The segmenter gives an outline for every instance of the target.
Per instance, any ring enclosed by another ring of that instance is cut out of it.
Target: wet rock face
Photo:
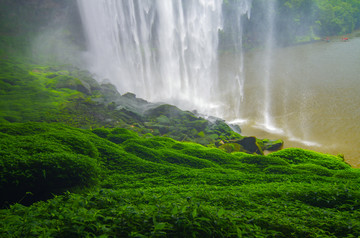
[[[276,151],[282,149],[284,144],[284,141],[280,140],[281,139],[277,140],[273,140],[265,139],[263,140],[264,148],[262,149],[270,151]]]
[[[246,150],[252,153],[263,154],[263,152],[261,148],[257,142],[256,137],[246,137],[236,142],[239,144]]]

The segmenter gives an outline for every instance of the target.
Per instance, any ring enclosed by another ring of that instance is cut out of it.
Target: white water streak
[[[265,54],[264,59],[265,63],[264,76],[264,92],[263,125],[267,130],[275,131],[280,130],[275,127],[271,114],[272,96],[271,73],[273,65],[272,64],[272,58],[273,50],[275,46],[274,32],[275,22],[275,18],[276,0],[266,0],[267,9],[266,14],[266,18],[268,26],[267,34],[266,39],[267,37],[265,48]]]

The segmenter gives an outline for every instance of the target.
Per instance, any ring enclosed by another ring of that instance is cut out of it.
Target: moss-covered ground
[[[0,212],[0,237],[358,237],[360,233],[360,171],[349,166],[340,157],[299,149],[284,149],[265,156],[239,152],[229,153],[219,149],[206,147],[192,142],[181,142],[165,137],[145,135],[141,136],[132,131],[120,128],[108,129],[79,129],[56,123],[5,123],[0,126],[1,183],[0,187],[1,201],[3,208]]]

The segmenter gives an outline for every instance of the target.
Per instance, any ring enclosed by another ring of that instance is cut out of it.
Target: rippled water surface
[[[230,121],[234,120],[239,122],[243,129],[243,134],[254,135],[259,137],[280,138],[285,139],[285,147],[299,147],[313,149],[317,151],[334,154],[344,154],[346,160],[354,166],[360,167],[360,38],[352,38],[347,42],[342,42],[340,37],[334,39],[330,42],[320,42],[292,47],[277,49],[272,52],[270,66],[270,71],[265,72],[266,64],[263,51],[252,52],[245,55],[245,80],[243,90],[244,94],[242,103],[235,113],[227,115],[226,119]],[[264,87],[264,78],[265,74],[270,74],[270,83],[268,87]],[[269,114],[264,115],[264,104],[268,107]],[[228,99],[230,104],[237,104]]]

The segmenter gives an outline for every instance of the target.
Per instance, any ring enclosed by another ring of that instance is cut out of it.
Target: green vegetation
[[[360,28],[360,0],[274,0],[275,7],[273,36],[279,46],[285,46],[318,40],[331,36],[339,36],[352,33]],[[268,14],[270,0],[253,0],[251,7],[251,17],[244,16],[242,19],[243,35],[243,43],[245,48],[249,49],[261,47],[266,43],[268,36],[268,27],[266,17],[267,12]],[[239,36],[235,34],[234,23],[231,26],[223,29],[220,35],[221,42],[220,49],[223,51],[236,51],[236,49],[229,49],[234,46],[230,41],[238,38]],[[238,21],[239,17],[236,12],[239,2],[238,0],[225,0],[223,10],[226,16],[225,20],[232,23]]]
[[[239,151],[262,154],[264,150],[278,149],[282,147],[283,141],[262,140],[251,137],[244,137],[234,131],[222,120],[216,118],[211,122],[188,111],[183,111],[174,106],[166,104],[159,105],[150,103],[130,93],[120,95],[111,84],[99,84],[90,73],[70,65],[52,66],[33,64],[24,59],[7,58],[0,61],[0,122],[27,122],[31,121],[44,122],[59,122],[79,128],[98,128],[97,133],[102,137],[106,137],[108,132],[100,127],[120,127],[129,129],[142,135],[162,135],[181,141],[190,141],[215,147],[230,144],[239,144],[232,151]],[[119,133],[111,133],[109,140],[115,143],[121,143],[132,135]]]
[[[219,149],[206,147],[195,143],[176,141],[170,138],[146,135],[140,136],[132,131],[120,128],[110,129],[102,128],[90,130],[78,129],[56,123],[6,123],[0,125],[1,177],[2,210],[0,210],[0,237],[194,237],[356,237],[360,235],[360,215],[357,211],[360,207],[360,171],[352,168],[340,157],[299,149],[285,149],[266,156],[254,155],[239,152],[227,153]],[[121,140],[112,142],[115,135]]]
[[[295,148],[280,150],[284,142],[241,136],[220,119],[209,121],[191,112],[181,110],[171,105],[152,104],[129,93],[121,96],[112,84],[99,84],[90,73],[69,65],[59,65],[58,59],[35,50],[31,58],[25,57],[30,51],[32,41],[53,13],[61,12],[76,1],[36,0],[2,0],[0,4],[0,225],[0,237],[236,237],[360,237],[360,170],[352,168],[340,157]],[[303,22],[302,14],[306,12],[306,1],[282,1],[287,10],[302,9],[294,22]],[[324,24],[331,12],[342,12],[336,6],[337,1],[319,1],[319,9],[331,9],[328,15],[322,15],[323,30],[332,24]],[[74,29],[68,32],[65,42],[75,42],[77,38]],[[59,14],[59,19],[62,23],[73,15]],[[358,1],[340,1],[345,5],[355,6]],[[264,150],[276,151],[266,156],[262,154]],[[336,33],[350,30],[341,28],[335,28]],[[336,17],[333,21],[342,27],[342,22]],[[354,7],[350,15],[360,9]],[[355,28],[360,23],[356,19]],[[226,4],[237,2],[230,0]],[[260,1],[254,1],[254,7]]]

